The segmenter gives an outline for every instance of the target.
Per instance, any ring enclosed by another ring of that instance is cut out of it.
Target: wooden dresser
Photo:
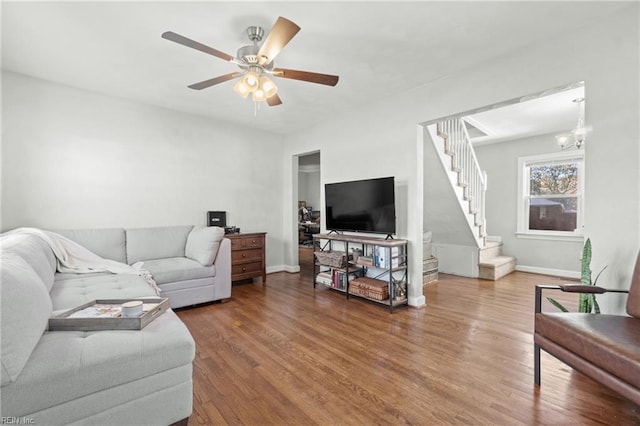
[[[262,282],[266,283],[266,262],[265,258],[266,240],[266,233],[262,232],[256,233],[244,233],[226,234],[225,237],[231,239],[232,273],[232,281],[237,281],[257,277],[262,277]]]

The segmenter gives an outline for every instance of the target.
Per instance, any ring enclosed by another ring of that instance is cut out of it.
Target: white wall
[[[423,86],[350,113],[340,112],[340,117],[304,132],[286,137],[285,160],[296,154],[316,150],[322,150],[322,182],[388,175],[395,175],[400,188],[398,201],[398,236],[410,239],[410,249],[419,254],[412,257],[409,295],[411,304],[420,304],[421,286],[419,264],[421,257],[422,217],[422,151],[417,142],[416,124],[467,111],[578,81],[585,81],[587,100],[586,120],[593,128],[586,146],[587,155],[586,198],[590,201],[586,208],[586,234],[599,244],[591,266],[596,270],[606,263],[610,265],[602,279],[612,287],[628,288],[635,257],[640,247],[640,157],[638,119],[640,113],[639,102],[638,4],[634,3],[615,15],[604,17],[600,24],[582,27],[578,24],[569,27],[566,36],[546,40],[542,34],[538,44],[503,58],[487,58],[487,62],[462,72],[447,76]],[[285,170],[285,213],[293,201],[291,166]],[[285,262],[294,260],[293,247],[287,246]],[[611,205],[616,205],[622,213],[612,221]],[[288,241],[293,239],[295,228],[291,225],[285,230]],[[611,192],[612,184],[620,189]],[[295,219],[288,215],[290,224]]]
[[[487,222],[488,235],[501,237],[503,242],[503,253],[517,257],[518,269],[537,271],[565,276],[579,276],[583,242],[539,240],[516,238],[518,196],[517,191],[518,171],[518,158],[524,156],[557,152],[559,151],[554,135],[542,135],[513,141],[474,147],[481,168],[488,173],[488,187],[486,196]],[[594,251],[598,250],[599,242],[593,241]]]
[[[271,270],[283,267],[282,195],[279,190],[283,177],[282,138],[219,122],[206,118],[136,103],[55,84],[4,71],[2,77],[2,231],[21,226],[51,228],[138,227],[206,223],[206,210],[227,210],[228,223],[240,227],[244,231],[268,231],[267,264]]]

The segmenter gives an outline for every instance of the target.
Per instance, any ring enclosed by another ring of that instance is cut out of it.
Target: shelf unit
[[[329,233],[329,234],[313,234],[314,261],[313,286],[321,285],[345,293],[347,298],[356,297],[372,301],[387,306],[392,313],[395,307],[407,304],[408,276],[408,241],[401,239],[387,239],[374,237]],[[365,279],[359,281],[370,288],[377,287],[383,288],[385,283],[388,297],[380,301],[377,292],[364,290],[359,286],[358,295],[351,287],[351,280],[343,278],[352,276],[355,280],[359,275]],[[346,257],[339,266],[325,259],[326,255],[337,257],[341,252]],[[354,261],[350,253],[352,249],[360,249],[363,255]],[[343,279],[335,279],[336,275]]]

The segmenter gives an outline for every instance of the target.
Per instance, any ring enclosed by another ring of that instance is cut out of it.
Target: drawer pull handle
[[[243,272],[246,271],[246,267],[242,267],[242,270]]]
[[[242,257],[245,258],[246,257],[246,253],[242,253]]]
[[[252,244],[255,244],[256,242],[256,240],[252,240]]]

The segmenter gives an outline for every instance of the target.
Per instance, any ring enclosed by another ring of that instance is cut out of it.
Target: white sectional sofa
[[[68,238],[104,258],[130,264],[143,261],[143,267],[149,271],[162,291],[160,296],[169,298],[170,306],[176,308],[225,299],[231,297],[231,247],[230,240],[224,238],[224,229],[217,227],[191,226],[159,227],[123,229],[116,228],[106,229],[61,230],[53,231]],[[84,280],[94,278],[76,274],[57,274],[56,281],[68,281],[65,286],[77,286],[80,292],[93,291],[98,296],[90,300],[103,297],[100,292],[106,288],[102,285],[91,285],[89,291]],[[78,297],[67,304],[81,305],[82,297]],[[126,288],[112,281],[112,287],[123,287],[119,290],[126,293]],[[102,278],[111,281],[112,277]],[[73,296],[67,291],[68,298]]]
[[[140,330],[70,331],[48,331],[48,320],[52,315],[96,299],[107,298],[123,299],[156,296],[155,290],[141,277],[135,274],[116,274],[100,272],[86,274],[58,273],[53,251],[43,239],[30,234],[6,236],[0,235],[1,349],[1,373],[2,377],[0,417],[14,423],[29,424],[168,425],[188,418],[192,410],[192,364],[195,354],[195,344],[187,328],[171,309]],[[66,236],[105,258],[131,263],[143,260],[162,290],[160,297],[169,297],[173,307],[230,297],[230,243],[220,234],[216,243],[211,237],[215,230],[196,227],[169,227],[123,230],[114,229],[61,231]]]

